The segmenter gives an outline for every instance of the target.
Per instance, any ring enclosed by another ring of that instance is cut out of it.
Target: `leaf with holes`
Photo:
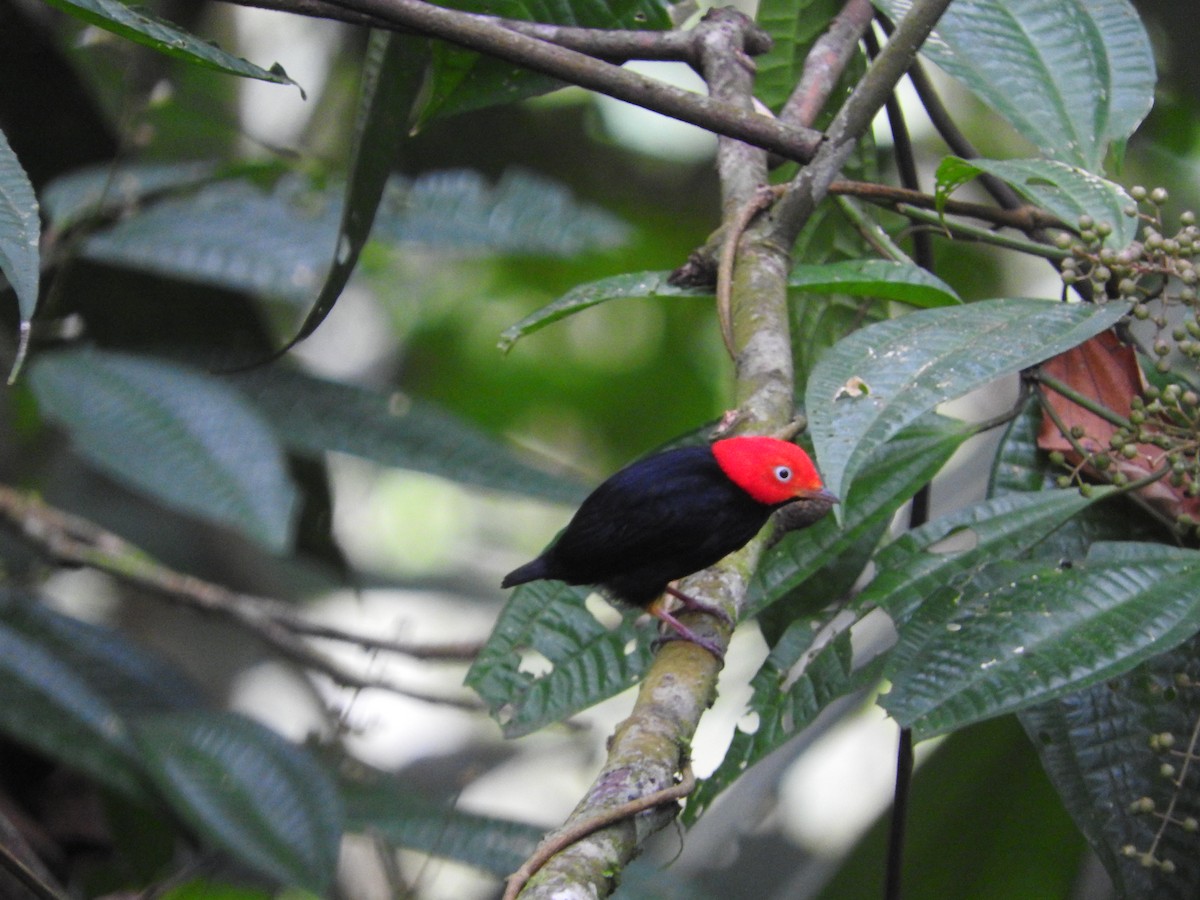
[[[915,737],[925,738],[1058,697],[1123,673],[1153,655],[1169,650],[1200,630],[1200,552],[1153,544],[1127,542],[1094,544],[1085,559],[1062,568],[1042,561],[1011,562],[995,561],[986,565],[966,584],[950,586],[924,601],[901,627],[898,643],[890,653],[886,673],[894,687],[880,702],[902,727],[912,728]]]
[[[611,632],[586,608],[585,601],[592,591],[589,587],[570,587],[556,581],[540,581],[516,587],[488,641],[469,671],[465,683],[477,691],[501,723],[508,737],[520,736],[562,719],[635,685],[651,659],[651,644],[656,632],[652,625],[637,627],[628,616]],[[528,670],[530,655],[538,655],[547,669],[539,674]]]

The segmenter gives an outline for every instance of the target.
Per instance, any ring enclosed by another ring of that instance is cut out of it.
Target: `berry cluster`
[[[1089,285],[1094,296],[1106,296],[1131,301],[1133,318],[1153,323],[1156,332],[1149,346],[1158,372],[1169,372],[1176,352],[1193,361],[1200,360],[1200,306],[1197,302],[1200,274],[1196,262],[1200,254],[1200,231],[1194,211],[1181,214],[1177,231],[1169,236],[1164,224],[1162,207],[1169,199],[1166,189],[1134,186],[1129,195],[1138,203],[1125,209],[1125,215],[1142,220],[1142,237],[1122,249],[1103,245],[1113,230],[1110,223],[1094,221],[1091,216],[1080,216],[1077,235],[1061,234],[1056,242],[1060,249],[1071,251],[1061,264],[1062,279],[1067,285]],[[1171,308],[1186,307],[1190,314],[1171,316]]]
[[[1058,484],[1082,483],[1085,470],[1121,487],[1165,479],[1176,501],[1157,508],[1174,520],[1181,532],[1200,534],[1192,500],[1200,496],[1200,392],[1192,387],[1200,357],[1200,268],[1200,231],[1194,213],[1185,212],[1175,233],[1167,235],[1161,207],[1169,200],[1165,189],[1134,187],[1129,193],[1139,205],[1128,208],[1125,214],[1141,219],[1142,237],[1122,249],[1103,245],[1113,228],[1086,215],[1080,218],[1076,235],[1061,235],[1057,244],[1071,253],[1061,263],[1063,282],[1102,297],[1129,302],[1134,321],[1127,334],[1141,347],[1155,383],[1144,388],[1139,395],[1128,398],[1128,412],[1104,410],[1104,417],[1113,427],[1102,436],[1086,434],[1078,425],[1067,432],[1080,460]],[[1057,466],[1065,464],[1064,454],[1056,453],[1050,457]]]

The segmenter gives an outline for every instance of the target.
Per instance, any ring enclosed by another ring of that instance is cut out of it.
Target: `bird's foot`
[[[666,593],[678,600],[686,608],[690,611],[706,613],[715,617],[732,627],[734,622],[731,616],[722,608],[716,605],[710,606],[701,602],[672,586],[668,585],[666,589]]]
[[[661,635],[655,642],[656,648],[663,643],[675,640],[686,640],[702,647],[710,652],[718,661],[723,663],[725,658],[725,648],[719,643],[711,638],[699,634],[676,618],[669,611],[652,605],[649,609],[650,614],[666,624],[675,632],[675,636],[668,634]]]

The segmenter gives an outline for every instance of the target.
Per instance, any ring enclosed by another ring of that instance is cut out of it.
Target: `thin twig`
[[[722,246],[717,269],[716,304],[721,333],[727,350],[731,358],[736,359],[734,344],[731,307],[733,271],[741,237],[755,216],[770,205],[779,194],[779,188],[764,185],[738,211],[735,218],[724,231],[725,238]]]
[[[424,701],[476,711],[482,709],[478,701],[429,693],[404,686],[384,677],[360,675],[316,649],[299,635],[310,628],[297,627],[302,620],[280,602],[244,594],[167,567],[117,535],[82,517],[74,516],[5,485],[0,485],[0,515],[28,541],[58,563],[93,568],[107,573],[125,583],[197,610],[232,620],[282,656],[303,667],[323,674],[341,686],[358,689],[377,688]],[[345,634],[337,636],[346,642],[362,643],[355,636]],[[325,638],[334,637],[334,629],[323,628]]]
[[[695,788],[696,780],[689,761],[685,759],[681,764],[680,781],[676,784],[644,796],[637,797],[609,810],[573,824],[568,828],[550,835],[508,880],[502,900],[515,900],[530,878],[552,858],[560,852],[588,835],[653,808],[678,801],[690,795]]]
[[[816,40],[807,56],[798,82],[781,111],[780,119],[790,124],[806,127],[812,127],[856,51],[859,42],[870,24],[874,10],[870,0],[847,0],[846,4],[830,23],[827,31]]]

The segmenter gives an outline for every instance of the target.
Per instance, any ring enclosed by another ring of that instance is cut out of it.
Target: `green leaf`
[[[838,341],[865,325],[888,318],[888,302],[865,298],[854,299],[840,295],[814,295],[797,292],[795,296],[789,296],[789,304],[792,314],[792,345],[796,384],[805,385],[816,362]]]
[[[1137,205],[1121,186],[1082,169],[1058,161],[1029,159],[995,160],[974,159],[970,161],[951,156],[943,160],[936,173],[936,191],[939,204],[956,188],[983,173],[988,173],[1008,183],[1027,200],[1058,217],[1068,227],[1074,229],[1081,215],[1090,215],[1097,223],[1105,222],[1112,226],[1112,233],[1103,241],[1116,248],[1123,248],[1137,237],[1138,221],[1124,214],[1125,208]]]
[[[917,307],[930,308],[961,304],[961,299],[945,282],[918,266],[878,259],[857,259],[821,264],[796,266],[788,277],[788,287],[810,292],[839,294],[892,300]]]
[[[520,586],[514,590],[489,639],[469,671],[465,683],[480,694],[509,737],[520,736],[567,717],[636,684],[651,659],[651,645],[656,630],[650,625],[638,627],[627,617],[611,632],[584,606],[592,588],[569,587],[557,581],[541,581]],[[529,665],[547,669],[539,675],[528,671]]]
[[[300,454],[319,458],[329,451],[345,452],[386,465],[437,475],[459,483],[523,494],[563,503],[576,503],[586,495],[586,486],[571,477],[557,475],[524,462],[505,445],[438,408],[396,392],[385,394],[324,379],[274,364],[231,376],[229,380],[257,409],[289,449]]]
[[[844,523],[840,525],[830,516],[786,538],[765,557],[749,588],[745,616],[754,615],[787,594],[798,589],[833,557],[860,543],[881,524],[890,522],[897,510],[937,473],[955,451],[972,433],[968,425],[932,414],[891,439],[878,451],[863,477],[855,481],[844,501]]]
[[[71,434],[75,451],[105,473],[171,507],[235,529],[279,553],[290,543],[297,497],[283,453],[270,429],[235,390],[191,369],[175,363],[98,350],[74,350],[39,355],[28,378],[42,414],[66,429]]]
[[[438,41],[434,48],[435,67],[428,101],[418,124],[423,125],[433,119],[499,104],[507,104],[563,87],[564,83],[500,59],[488,57]],[[667,5],[657,0],[610,0],[601,4],[584,0],[453,0],[442,5],[467,12],[509,19],[604,29],[664,29],[672,27]]]
[[[498,344],[500,351],[507,352],[520,339],[570,315],[611,300],[634,298],[643,299],[665,297],[712,297],[711,291],[677,287],[668,283],[669,271],[650,271],[622,274],[577,286],[561,297],[522,319],[502,332]]]
[[[841,4],[833,0],[763,0],[757,6],[756,23],[770,35],[773,44],[768,52],[755,58],[755,96],[763,103],[776,112],[780,110],[795,88],[812,45],[827,29],[831,19],[841,8]]]
[[[359,831],[379,836],[393,845],[456,861],[504,878],[517,869],[532,853],[543,836],[543,829],[531,825],[475,814],[454,808],[452,797],[439,802],[416,791],[401,779],[373,772],[365,772],[359,763],[352,779],[343,777],[338,789],[346,804],[346,826],[348,831]]]
[[[22,609],[38,602],[35,598],[7,589],[0,596],[0,731],[17,741],[86,774],[127,797],[146,802],[149,793],[141,775],[141,762],[125,721],[115,704],[102,692],[107,685],[95,682],[96,667],[76,668],[65,654],[59,635],[48,636],[20,620],[33,616]]]
[[[972,577],[992,561],[1018,559],[1097,500],[1111,495],[1111,489],[1098,489],[1089,499],[1076,491],[1060,490],[1002,495],[953,512],[906,533],[881,550],[876,558],[877,574],[856,599],[856,605],[883,607],[898,626],[903,626],[924,603],[937,594],[961,592]]]
[[[232,55],[186,31],[141,9],[132,8],[117,0],[45,0],[48,4],[86,22],[176,59],[228,74],[281,84],[295,84],[277,63],[268,71],[245,60]]]
[[[1097,172],[1111,142],[1123,142],[1136,128],[1151,108],[1156,77],[1151,45],[1137,14],[1126,0],[956,0],[941,18],[922,51],[948,73],[956,77],[1033,142],[1046,157]],[[879,7],[896,19],[910,6],[908,0],[874,0]]]
[[[1128,310],[1124,304],[1112,303],[1098,307],[1030,299],[996,299],[961,306],[919,311],[863,328],[837,344],[815,366],[807,386],[805,406],[809,413],[809,427],[826,486],[841,496],[873,452],[892,435],[940,403],[959,397],[999,376],[1025,368],[1065,350],[1110,327]]]
[[[926,600],[901,629],[898,644],[890,653],[887,674],[894,687],[880,702],[899,723],[923,739],[964,725],[1040,703],[1125,672],[1152,655],[1171,649],[1200,630],[1200,552],[1133,542],[1094,544],[1086,559],[1062,569],[1042,562],[992,562],[959,590],[946,590]]]
[[[1193,737],[1200,712],[1200,638],[1189,642],[1150,659],[1130,672],[1057,700],[1022,711],[1019,716],[1068,812],[1090,843],[1123,898],[1153,897],[1157,900],[1189,900],[1200,894],[1200,832],[1182,827],[1185,816],[1195,815],[1196,770],[1177,755]],[[1152,851],[1156,860],[1169,860],[1176,869],[1170,873],[1143,863],[1142,855]],[[1131,805],[1142,798],[1153,800],[1157,813],[1133,811]],[[1175,749],[1152,741],[1152,736],[1172,734]],[[1164,777],[1162,766],[1171,765],[1179,775],[1173,779]],[[1171,822],[1159,818],[1175,804]],[[1130,857],[1124,848],[1132,847],[1136,853]]]
[[[33,316],[38,301],[40,223],[37,199],[28,177],[8,143],[4,133],[0,130],[0,271],[16,293],[22,322],[28,322]]]
[[[135,736],[145,759],[147,772],[176,814],[208,842],[225,850],[265,876],[324,895],[335,873],[343,823],[342,805],[330,775],[309,754],[262,725],[233,713],[171,713],[147,717],[136,724]]]
[[[313,333],[325,319],[348,282],[371,232],[372,226],[401,143],[408,134],[414,108],[421,93],[430,59],[430,46],[426,39],[394,32],[372,30],[368,40],[350,165],[333,257],[316,300],[297,333],[278,353],[282,353]]]

